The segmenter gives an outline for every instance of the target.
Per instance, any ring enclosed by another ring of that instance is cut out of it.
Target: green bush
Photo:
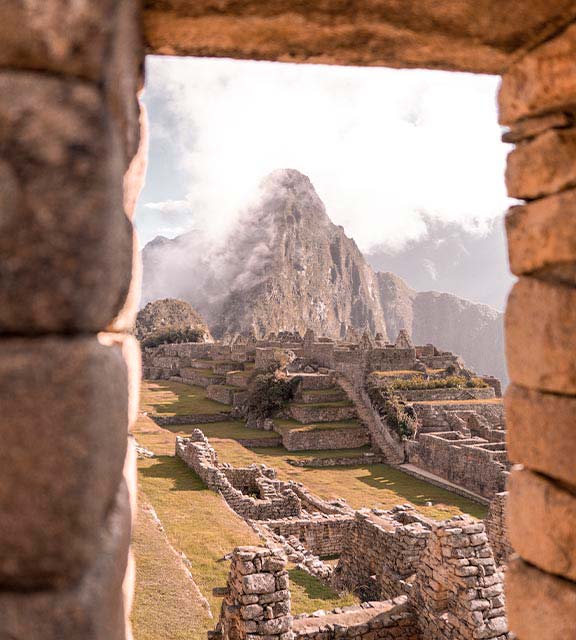
[[[168,331],[164,333],[151,336],[142,340],[141,344],[143,348],[150,347],[156,347],[164,344],[185,343],[192,342],[196,343],[204,341],[204,331],[197,329],[186,329],[184,330],[176,330]]]
[[[255,374],[248,387],[248,396],[245,403],[245,409],[247,416],[255,418],[264,418],[271,417],[293,399],[300,380],[299,376],[290,379],[280,376],[273,372]]]
[[[426,379],[419,374],[407,379],[396,379],[392,381],[387,385],[390,389],[399,390],[420,390],[431,389],[454,388],[484,388],[488,386],[481,378],[473,378],[469,379],[463,376],[451,375],[446,377]]]
[[[378,412],[380,416],[384,418],[389,426],[391,426],[402,439],[407,439],[414,435],[417,425],[417,419],[412,407],[407,405],[401,401],[391,388],[381,388],[375,385],[368,387],[368,395],[372,404]]]

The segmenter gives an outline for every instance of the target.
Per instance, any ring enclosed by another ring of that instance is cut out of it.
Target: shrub
[[[298,385],[300,381],[300,377],[288,378],[273,372],[259,373],[254,376],[249,385],[247,399],[245,403],[245,410],[248,417],[255,418],[264,418],[271,417],[293,399]]]
[[[150,347],[156,347],[160,345],[167,344],[196,342],[203,342],[204,338],[204,332],[199,329],[185,329],[183,330],[173,330],[151,336],[143,340],[141,344],[143,348]]]
[[[394,392],[389,388],[381,388],[375,385],[368,387],[368,394],[372,404],[378,412],[380,416],[384,418],[389,426],[393,428],[402,440],[409,438],[415,433],[417,425],[417,419],[412,407],[402,402]]]

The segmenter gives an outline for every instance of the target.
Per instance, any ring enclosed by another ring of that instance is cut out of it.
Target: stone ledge
[[[517,552],[526,560],[545,571],[576,580],[576,557],[574,553],[576,546],[576,497],[544,477],[525,469],[517,468],[512,471],[509,478],[508,525],[511,543]]]

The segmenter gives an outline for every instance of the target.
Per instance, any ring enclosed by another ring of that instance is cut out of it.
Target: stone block
[[[110,513],[98,526],[99,539],[96,553],[77,582],[65,588],[31,592],[0,592],[0,637],[7,638],[35,640],[125,640],[129,637],[126,627],[123,585],[127,563],[131,530],[129,502],[126,487],[121,484]]]
[[[253,575],[244,576],[242,580],[244,592],[248,594],[261,594],[270,593],[275,591],[275,579],[273,574],[268,574],[258,573]]]
[[[516,143],[533,138],[549,129],[559,129],[569,127],[574,124],[574,117],[571,113],[563,112],[553,112],[542,116],[524,119],[514,123],[513,128],[505,132],[502,136],[502,141],[506,143]]]
[[[576,466],[573,462],[576,458],[576,398],[540,392],[523,388],[517,385],[510,385],[505,396],[505,405],[507,425],[507,447],[510,460],[515,463],[520,463],[531,469],[576,486]]]
[[[569,110],[576,102],[576,75],[573,71],[574,57],[576,53],[576,24],[572,24],[563,32],[540,46],[533,49],[509,67],[503,76],[499,97],[499,115],[501,124],[509,126],[520,119],[555,111]]]
[[[0,332],[31,333],[60,332],[95,332],[105,329],[122,310],[129,290],[133,260],[132,227],[123,210],[122,176],[124,172],[122,152],[101,91],[82,82],[26,73],[0,72],[0,192],[7,193],[0,222]]]
[[[517,276],[535,273],[571,284],[576,284],[576,270],[573,265],[576,260],[576,225],[575,221],[576,201],[576,190],[570,190],[525,205],[512,207],[506,217],[506,228],[508,240],[510,269]]]
[[[562,285],[557,285],[530,278],[522,277],[514,286],[509,297],[505,318],[507,365],[512,382],[528,388],[560,393],[576,395],[576,289]]]
[[[545,571],[576,580],[576,497],[548,479],[525,469],[517,468],[509,476],[508,527],[511,542],[517,553],[527,561]]]
[[[120,346],[104,346],[94,337],[60,338],[3,339],[0,350],[0,414],[2,418],[2,444],[0,454],[0,586],[26,589],[62,586],[78,579],[98,551],[98,533],[121,479],[126,451],[128,412],[127,370]]]
[[[542,572],[518,558],[510,561],[505,579],[507,613],[510,630],[523,640],[565,640],[574,636],[574,622],[576,618],[576,585],[570,581]]]
[[[552,129],[545,132],[530,141],[518,146],[508,155],[506,171],[506,184],[509,196],[520,199],[530,200],[559,192],[576,184],[576,129]]]

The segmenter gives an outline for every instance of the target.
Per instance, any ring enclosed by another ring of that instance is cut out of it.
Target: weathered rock
[[[545,132],[530,141],[518,146],[508,155],[506,171],[506,184],[509,197],[530,200],[552,194],[576,185],[576,129],[552,129]]]
[[[565,640],[573,635],[576,612],[576,585],[570,581],[545,573],[518,559],[514,559],[509,563],[505,578],[507,602],[507,611],[510,627],[519,639],[526,640]]]
[[[123,592],[131,530],[129,502],[126,487],[122,484],[107,518],[98,523],[98,545],[90,563],[79,577],[79,581],[61,589],[33,591],[1,591],[0,596],[0,630],[3,638],[25,638],[29,640],[102,640],[126,640],[125,612],[128,605]]]
[[[562,285],[555,285],[530,278],[522,277],[514,286],[510,295],[505,318],[506,330],[506,353],[509,372],[512,382],[531,389],[568,394],[576,394],[576,289]]]
[[[576,259],[576,238],[574,216],[576,205],[576,190],[570,190],[521,206],[512,207],[506,217],[506,227],[508,239],[510,267],[513,274],[520,275],[538,273],[545,277],[552,276],[571,283],[576,283],[576,269],[572,266]]]
[[[505,395],[505,407],[507,426],[507,445],[509,458],[512,462],[522,464],[531,469],[576,486],[576,468],[574,464],[574,452],[576,448],[576,398],[540,392],[515,385],[510,385]]]
[[[271,593],[275,591],[275,577],[271,574],[257,573],[255,574],[245,576],[242,581],[243,582],[244,592],[248,594],[258,594]]]
[[[0,412],[3,422],[0,452],[0,535],[0,585],[27,589],[69,584],[79,578],[98,552],[100,528],[121,479],[126,449],[126,426],[128,419],[127,369],[119,346],[105,347],[94,337],[67,338],[5,339],[0,350]]]
[[[576,25],[571,25],[561,34],[530,51],[507,69],[503,76],[499,97],[499,116],[501,124],[510,125],[519,120],[531,116],[545,114],[551,111],[569,109],[576,103],[576,77],[573,71],[573,62],[576,51]]]
[[[509,477],[508,524],[510,538],[513,546],[520,556],[527,561],[545,571],[566,577],[572,580],[576,580],[576,555],[573,551],[576,547],[576,497],[553,482],[526,469],[515,469]]]
[[[0,192],[6,191],[12,195],[0,222],[0,331],[22,333],[101,331],[122,311],[130,284],[132,260],[132,229],[122,207],[123,155],[100,90],[81,82],[25,73],[1,72],[0,81]]]

